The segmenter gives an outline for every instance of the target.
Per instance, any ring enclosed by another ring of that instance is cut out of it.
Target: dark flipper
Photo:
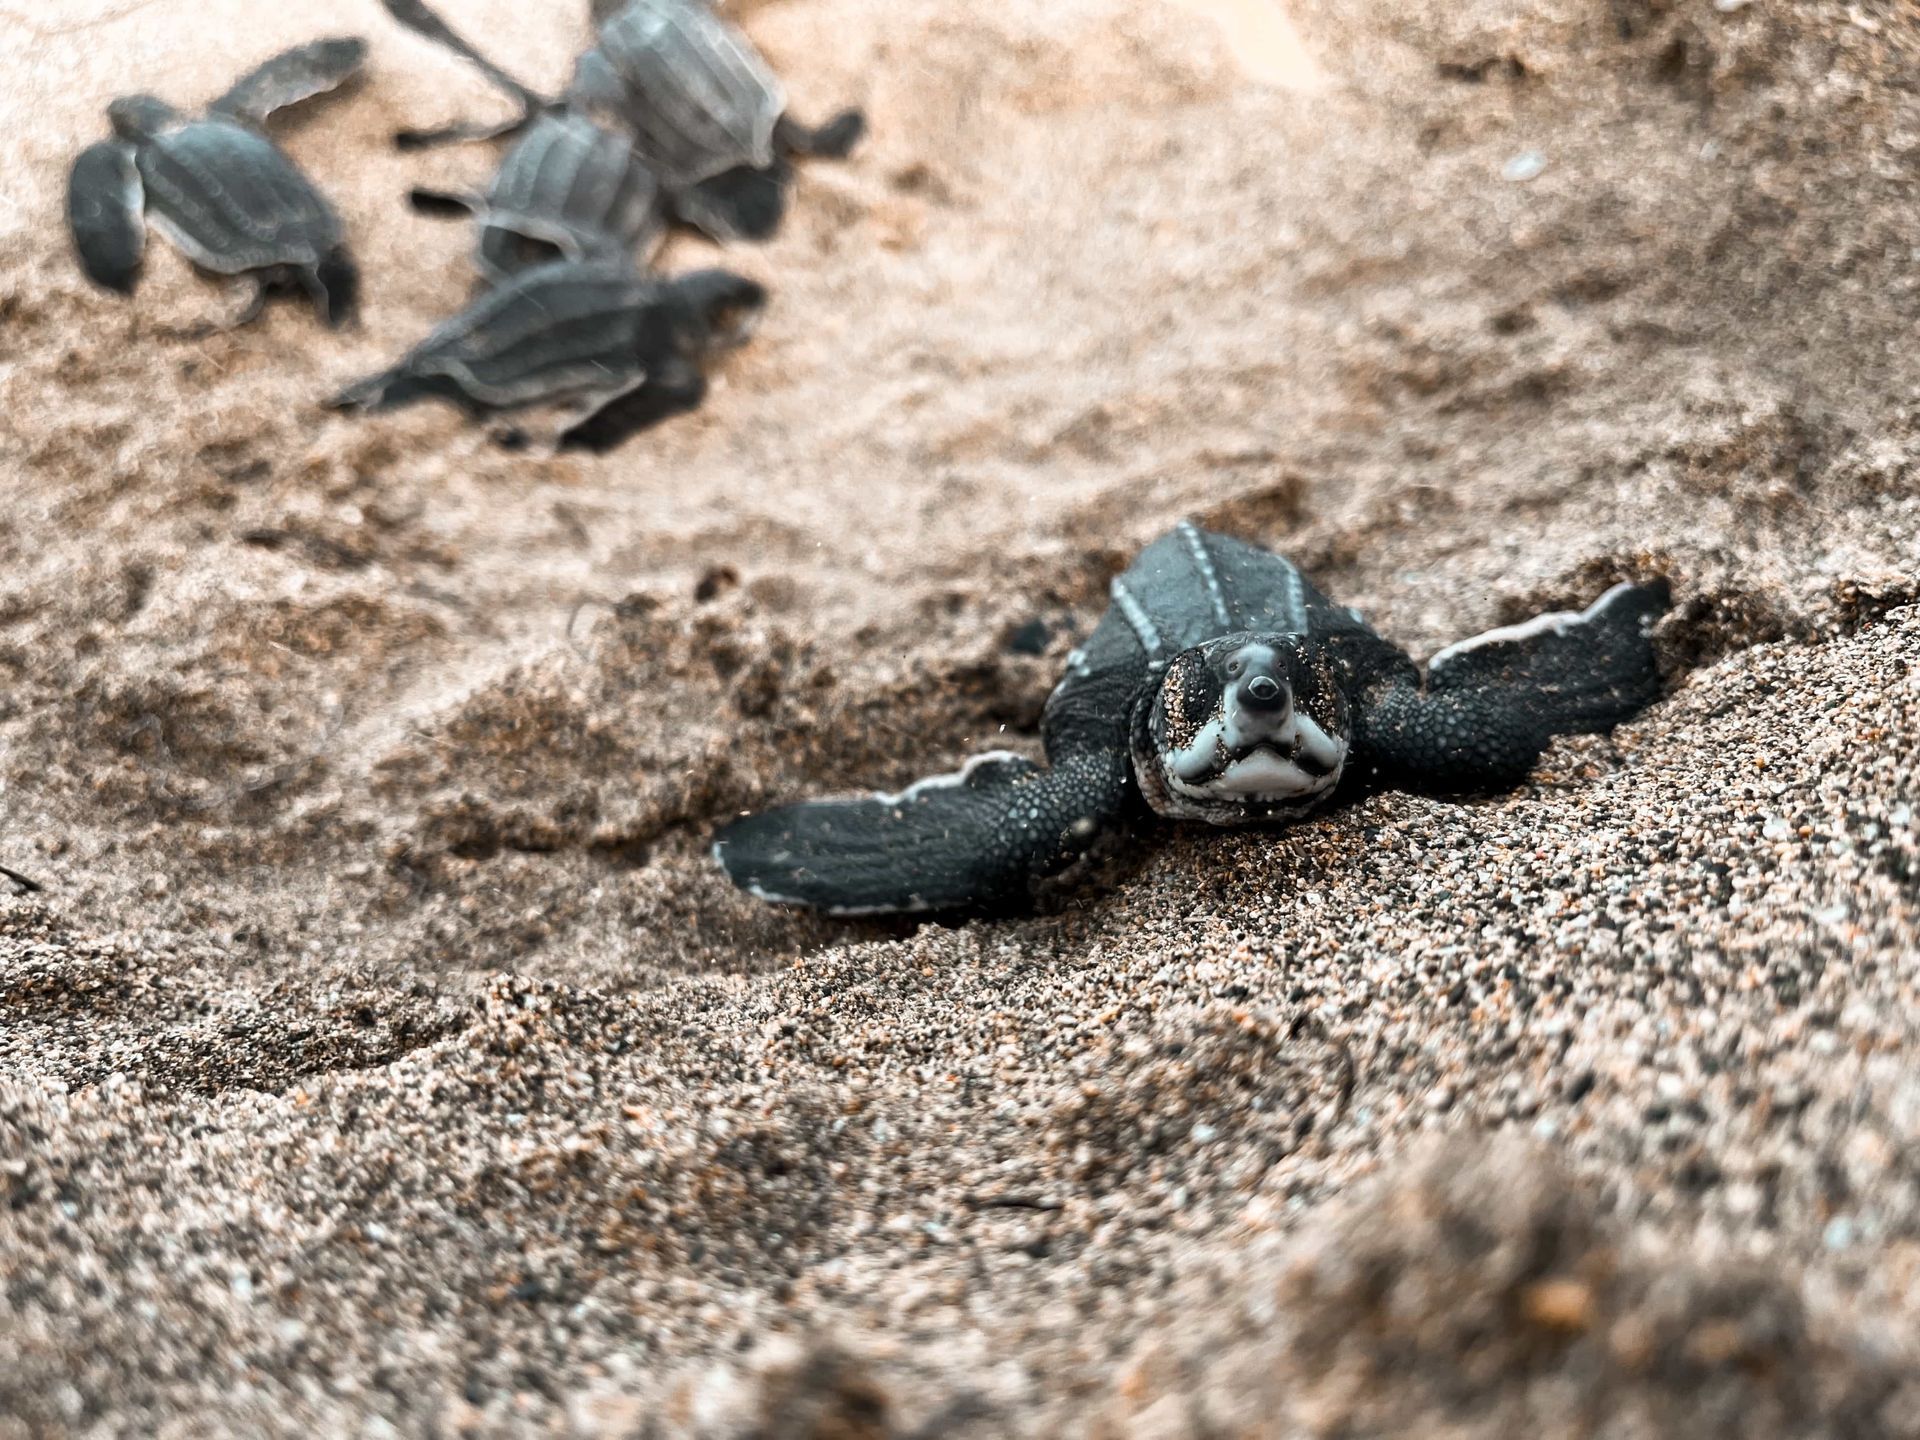
[[[93,283],[125,295],[134,292],[144,252],[144,191],[131,147],[111,140],[91,145],[78,156],[69,175],[68,223],[82,267]]]
[[[353,321],[357,316],[359,293],[359,271],[343,244],[336,247],[323,257],[308,280],[308,288],[314,300],[318,316],[328,327],[337,329]]]
[[[867,124],[863,111],[849,108],[818,127],[806,127],[784,114],[776,124],[773,142],[782,152],[796,156],[837,160],[847,158],[865,135]]]
[[[1634,715],[1659,696],[1661,685],[1649,631],[1671,602],[1666,582],[1616,585],[1585,611],[1550,614],[1450,646],[1430,659],[1425,689],[1400,680],[1369,695],[1355,719],[1357,756],[1401,787],[1445,792],[1495,788],[1521,780],[1553,736],[1606,730]]]
[[[485,198],[466,192],[439,191],[425,187],[412,187],[407,196],[410,207],[419,213],[442,219],[469,218],[485,209]]]
[[[547,105],[547,100],[495,64],[450,27],[421,0],[381,0],[388,13],[402,25],[456,53],[480,70],[492,83],[518,101],[522,110],[521,116],[498,125],[459,125],[431,131],[402,131],[394,138],[400,149],[411,150],[461,141],[487,139],[513,132],[525,125],[535,112]]]
[[[240,78],[226,93],[211,103],[208,112],[255,124],[263,123],[271,113],[336,89],[359,71],[366,57],[366,43],[358,37],[334,37],[315,41],[277,54]]]
[[[680,220],[721,243],[732,240],[762,241],[771,237],[778,229],[784,216],[790,171],[784,162],[762,169],[745,166],[735,167],[676,193],[671,200],[674,212]]]
[[[734,882],[766,901],[815,907],[840,915],[1015,906],[1027,901],[1031,882],[1063,867],[1119,816],[1127,794],[1127,754],[1123,751],[1078,752],[1050,770],[1020,757],[999,753],[976,756],[959,773],[922,781],[897,795],[799,803],[739,819],[717,833],[713,854]]]
[[[682,359],[661,367],[637,388],[617,398],[563,433],[558,443],[561,450],[584,450],[598,455],[611,452],[633,436],[668,419],[695,410],[704,398],[708,383],[697,366]]]
[[[399,365],[357,381],[322,402],[325,408],[335,410],[381,411],[398,408],[432,398],[447,400],[468,411],[475,410],[472,400],[454,378],[440,374],[415,374],[404,361]]]

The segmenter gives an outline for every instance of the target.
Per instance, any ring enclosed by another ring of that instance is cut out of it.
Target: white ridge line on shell
[[[1432,674],[1463,655],[1481,647],[1502,643],[1523,641],[1548,634],[1563,635],[1573,628],[1593,623],[1602,618],[1602,612],[1619,598],[1637,589],[1633,582],[1622,582],[1612,587],[1583,611],[1550,612],[1516,624],[1497,628],[1449,645],[1434,653],[1427,662],[1428,673]]]
[[[1232,629],[1233,625],[1216,566],[1206,548],[1204,537],[1190,521],[1182,520],[1176,527],[1187,547],[1197,570],[1207,590],[1215,618],[1223,633]]]
[[[1164,654],[1164,642],[1151,618],[1118,577],[1111,582],[1110,594],[1113,601],[1119,607],[1150,657],[1157,658]]]
[[[1287,587],[1285,597],[1285,612],[1282,618],[1291,633],[1305,634],[1308,628],[1307,623],[1303,576],[1293,562],[1282,559],[1287,578]]]

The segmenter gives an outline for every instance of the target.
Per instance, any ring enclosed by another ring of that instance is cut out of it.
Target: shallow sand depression
[[[0,862],[45,887],[0,902],[0,1435],[1890,1435],[1914,1433],[1920,1296],[1920,784],[1920,410],[1911,336],[1920,294],[1920,119],[1913,17],[1895,4],[1264,5],[1255,0],[767,0],[737,9],[808,119],[860,103],[873,132],[851,163],[804,166],[783,235],[725,260],[773,287],[774,307],[699,412],[602,459],[516,456],[439,408],[356,421],[315,402],[417,338],[467,294],[469,231],[407,212],[404,188],[482,176],[486,147],[403,157],[386,137],[499,107],[480,82],[377,9],[0,1]],[[1183,515],[1283,551],[1415,654],[1640,577],[1672,581],[1664,699],[1614,735],[1558,742],[1524,788],[1470,804],[1374,794],[1277,833],[1140,825],[1011,919],[843,924],[769,908],[730,888],[704,854],[715,825],[772,799],[900,785],[989,747],[1036,751],[1041,702],[1128,556]],[[200,104],[258,58],[325,28],[369,36],[366,83],[275,130],[340,206],[365,273],[364,325],[332,335],[293,303],[237,334],[181,338],[236,303],[159,246],[132,304],[85,287],[58,224],[65,166],[129,89]],[[446,13],[538,85],[558,84],[587,30],[578,9],[445,0]],[[711,263],[713,248],[677,238],[667,267]]]

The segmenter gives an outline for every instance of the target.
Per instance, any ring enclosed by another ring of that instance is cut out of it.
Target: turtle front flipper
[[[561,433],[557,448],[599,454],[609,453],[634,436],[669,419],[696,410],[705,398],[709,383],[697,365],[679,356],[649,372],[644,382],[635,389],[617,397]]]
[[[536,113],[548,105],[548,100],[499,67],[457,32],[421,0],[382,0],[385,9],[398,23],[435,42],[469,62],[497,87],[513,97],[521,106],[521,114],[501,124],[460,124],[427,131],[406,130],[395,135],[395,145],[406,151],[469,140],[485,140],[515,132],[525,126]]]
[[[279,53],[239,78],[228,91],[208,106],[210,113],[252,124],[262,124],[272,113],[337,89],[361,70],[366,54],[366,43],[357,36],[323,38]]]
[[[145,250],[144,190],[132,147],[117,141],[103,141],[88,147],[77,157],[70,174],[67,211],[70,230],[84,272],[96,284],[121,294],[133,294]]]
[[[767,167],[736,166],[672,194],[672,210],[679,220],[718,242],[766,240],[776,233],[783,221],[791,172],[784,160]]]
[[[1614,586],[1584,611],[1552,613],[1448,646],[1428,660],[1425,688],[1401,677],[1369,693],[1355,716],[1356,756],[1404,788],[1446,792],[1496,788],[1520,781],[1554,736],[1604,731],[1634,716],[1660,695],[1661,682],[1649,632],[1671,603],[1668,584],[1662,581]]]
[[[926,779],[895,795],[798,803],[739,819],[718,832],[713,855],[735,884],[770,902],[806,906],[841,915],[1017,906],[1027,900],[1031,883],[1067,865],[1120,815],[1128,790],[1128,760],[1125,751],[1077,753],[1050,769],[1002,751],[976,756],[959,773]]]

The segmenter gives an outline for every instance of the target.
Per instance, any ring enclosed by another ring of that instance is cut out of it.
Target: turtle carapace
[[[353,316],[359,274],[347,252],[339,218],[315,186],[263,130],[271,113],[336,88],[360,69],[366,48],[358,38],[340,37],[310,43],[278,54],[243,76],[199,118],[187,116],[150,94],[122,97],[107,110],[115,138],[89,147],[76,159],[69,176],[68,223],[83,270],[98,285],[128,295],[136,286],[144,254],[145,224],[148,220],[204,272],[252,278],[255,291],[235,325],[257,316],[270,290],[290,285],[309,293],[322,320],[336,327]]]
[[[1139,804],[1172,819],[1234,825],[1292,820],[1325,803],[1345,781],[1365,779],[1403,789],[1458,793],[1492,790],[1520,782],[1554,735],[1605,730],[1639,712],[1661,689],[1649,630],[1669,604],[1666,582],[1615,585],[1583,611],[1551,614],[1447,647],[1422,666],[1318,590],[1290,560],[1184,522],[1149,545],[1111,586],[1111,606],[1050,697],[1041,724],[1048,765],[1003,752],[974,757],[959,773],[922,781],[897,794],[796,803],[738,819],[718,832],[712,853],[733,881],[763,899],[848,914],[1005,906],[1025,899],[1032,881],[1060,869]]]

